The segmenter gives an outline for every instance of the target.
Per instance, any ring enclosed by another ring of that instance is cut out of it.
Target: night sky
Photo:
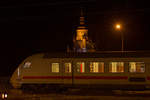
[[[33,54],[43,52],[65,52],[68,44],[72,48],[73,43],[72,42],[76,27],[79,25],[80,9],[82,7],[86,8],[85,14],[88,24],[89,33],[88,34],[96,46],[96,50],[101,51],[112,51],[110,50],[119,51],[121,48],[121,37],[120,33],[114,29],[114,25],[118,22],[122,24],[122,30],[120,31],[124,33],[124,45],[125,50],[129,51],[150,50],[150,17],[150,6],[148,0],[87,0],[79,0],[81,1],[73,0],[48,0],[1,0],[0,3],[0,47],[1,45],[0,51],[1,55],[0,60],[1,60],[0,71],[0,76],[10,76],[15,69],[18,65],[23,60],[27,57]]]

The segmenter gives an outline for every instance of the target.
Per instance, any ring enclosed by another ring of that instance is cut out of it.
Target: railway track
[[[96,90],[98,91],[89,90],[89,93],[86,89],[86,91],[80,90],[70,90],[62,92],[58,92],[44,93],[25,93],[21,90],[15,89],[11,89],[8,94],[8,100],[149,100],[150,98],[150,91],[123,91],[119,90],[107,91],[100,91]]]
[[[107,100],[105,99],[114,100],[145,100],[149,100],[150,98],[150,90],[140,91],[132,91],[114,90],[105,90],[85,89],[87,90],[79,89],[70,89],[63,91],[46,91],[44,92],[26,91],[19,89],[14,89],[10,86],[9,81],[8,83],[9,78],[1,78],[0,85],[0,100],[2,99],[2,95],[3,93],[7,93],[7,97],[6,100],[60,100],[61,97],[61,100],[94,100]]]

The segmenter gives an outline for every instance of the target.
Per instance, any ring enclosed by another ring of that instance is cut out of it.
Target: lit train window
[[[25,62],[23,66],[23,68],[30,68],[31,66],[31,62],[27,61],[29,62]]]
[[[96,73],[100,72],[104,72],[104,62],[90,62],[90,72]]]
[[[59,63],[52,63],[52,65],[51,69],[52,67],[51,71],[55,73],[58,73],[59,71]]]
[[[145,66],[144,62],[129,62],[129,71],[132,72],[141,72],[141,73],[145,72]]]
[[[124,72],[124,62],[110,62],[109,67],[109,72],[115,73],[120,72]]]
[[[71,73],[71,63],[64,63],[65,71],[67,73]]]
[[[85,71],[85,63],[83,62],[77,62],[76,64],[77,72],[82,73],[86,72]]]

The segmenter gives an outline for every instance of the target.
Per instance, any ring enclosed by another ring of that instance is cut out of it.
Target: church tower
[[[76,31],[76,37],[74,37],[74,42],[73,40],[74,44],[74,51],[77,52],[90,52],[94,50],[94,46],[92,42],[90,40],[89,42],[88,35],[88,28],[85,22],[85,16],[84,18],[83,8],[81,8],[80,24],[77,28]]]

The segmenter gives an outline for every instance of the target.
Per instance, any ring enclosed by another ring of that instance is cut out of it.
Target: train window
[[[100,72],[104,72],[104,62],[90,62],[90,72],[96,73]]]
[[[31,62],[28,61],[24,63],[23,68],[30,68],[31,66]]]
[[[145,72],[145,66],[144,62],[129,62],[129,72],[138,72],[142,73]]]
[[[70,73],[71,71],[71,63],[64,63],[65,71],[66,73]]]
[[[52,65],[51,69],[52,67],[51,71],[57,73],[59,72],[59,63],[52,63]]]
[[[124,62],[110,62],[109,67],[109,72],[115,73],[120,72],[124,72]]]
[[[77,62],[76,64],[77,72],[82,73],[86,72],[85,71],[85,63],[83,62]]]

